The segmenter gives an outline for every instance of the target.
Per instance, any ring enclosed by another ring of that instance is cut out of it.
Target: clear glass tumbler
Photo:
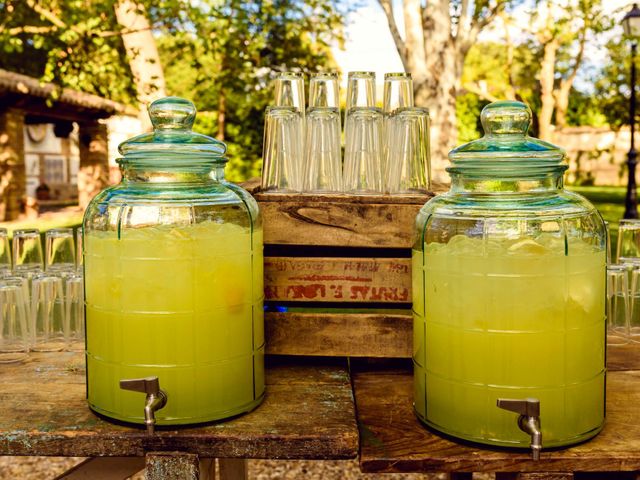
[[[74,351],[81,351],[85,349],[84,316],[84,297],[83,276],[75,274],[68,276],[65,280],[65,322],[64,329],[67,345],[67,349]]]
[[[53,273],[69,273],[75,271],[76,267],[76,261],[73,228],[58,228],[49,230],[45,233],[45,271]]]
[[[8,233],[7,229],[1,228],[0,231],[0,277],[10,274],[12,269],[11,251],[9,242]]]
[[[607,266],[607,345],[614,345],[625,344],[629,342],[630,335],[629,333],[631,305],[629,291],[629,275],[630,265],[613,264]]]
[[[619,224],[616,257],[618,263],[624,263],[631,259],[640,259],[640,220],[636,219],[622,219]]]
[[[81,273],[83,272],[84,261],[83,246],[83,236],[82,227],[79,227],[76,231],[76,270]]]
[[[346,192],[355,193],[382,193],[383,155],[383,116],[380,109],[375,107],[375,74],[371,72],[350,72],[348,77],[347,94],[347,108],[345,112],[345,145],[343,175],[343,187]]]
[[[316,192],[340,192],[342,187],[341,130],[341,125],[338,98],[338,75],[333,73],[319,73],[312,77],[310,83],[310,97],[306,120],[305,164],[304,169],[303,191]]]
[[[399,109],[414,106],[413,86],[411,74],[403,72],[397,73],[387,73],[384,77],[384,91],[383,112],[390,115]]]
[[[28,324],[28,312],[26,306],[27,300],[24,295],[25,292],[22,283],[22,279],[12,279],[7,277],[0,280],[0,363],[9,363],[23,361],[28,355],[30,340]]]
[[[43,261],[42,248],[39,229],[25,229],[23,230],[15,230],[13,238],[13,261],[14,271],[18,274],[30,276],[36,273],[42,272],[43,268]]]
[[[304,75],[300,72],[283,72],[278,74],[275,80],[275,106],[286,107],[292,107],[299,111],[304,118],[305,108],[304,81]]]
[[[66,344],[65,331],[65,311],[63,287],[63,281],[60,277],[44,275],[34,275],[32,282],[31,305],[33,346],[32,350],[44,352],[59,351],[64,349]]]
[[[268,107],[266,112],[263,149],[262,190],[293,191],[300,191],[302,187],[302,168],[301,161],[303,157],[303,145],[304,125],[302,113],[293,107]]]
[[[388,148],[388,162],[386,174],[386,188],[389,193],[405,193],[425,191],[429,189],[431,176],[429,145],[429,113],[427,109],[416,107],[410,107],[398,110],[387,118]]]

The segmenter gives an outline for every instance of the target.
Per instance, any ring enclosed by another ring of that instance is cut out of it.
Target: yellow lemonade
[[[564,243],[564,239],[542,235],[537,238],[510,240],[490,240],[457,235],[446,244],[436,243],[424,244],[424,251],[413,250],[415,406],[418,416],[427,424],[445,433],[477,442],[508,446],[527,447],[531,438],[517,427],[517,414],[496,407],[496,399],[534,397],[540,400],[540,417],[544,447],[569,444],[591,437],[600,430],[604,422],[605,346],[605,252],[578,239]]]
[[[91,231],[85,235],[85,267],[88,401],[92,409],[109,417],[143,423],[144,394],[123,390],[118,386],[121,379],[157,376],[168,397],[167,405],[156,413],[158,424],[196,423],[224,418],[250,410],[259,404],[264,394],[263,271],[262,232],[234,225],[207,221],[193,225],[144,227],[105,232]]]

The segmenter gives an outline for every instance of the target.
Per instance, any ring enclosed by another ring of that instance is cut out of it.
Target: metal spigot
[[[137,392],[146,393],[146,400],[144,409],[145,423],[149,435],[154,434],[156,421],[155,416],[155,412],[163,408],[167,402],[167,394],[159,388],[159,377],[153,376],[139,379],[124,379],[120,380],[120,388]]]
[[[530,447],[532,451],[532,456],[533,460],[539,460],[542,447],[542,435],[540,423],[540,400],[535,398],[517,399],[505,399],[499,398],[497,401],[497,407],[519,414],[518,421],[519,428],[524,432],[530,435],[531,439]]]

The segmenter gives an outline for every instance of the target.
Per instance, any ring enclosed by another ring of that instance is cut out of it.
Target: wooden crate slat
[[[264,220],[264,244],[333,246],[346,247],[411,248],[413,243],[413,227],[416,215],[423,204],[367,204],[347,202],[313,201],[300,199],[280,202],[271,201],[259,203]]]
[[[264,262],[265,290],[265,300],[272,301],[317,302],[348,302],[411,303],[411,259],[381,258],[266,257]]]
[[[408,313],[400,314],[374,313],[370,314],[356,313],[266,313],[265,318],[266,353],[292,355],[329,356],[374,357],[383,358],[410,357],[412,353],[412,342],[411,338],[412,318]]]
[[[201,457],[294,459],[353,458],[357,455],[358,437],[351,385],[345,362],[316,359],[315,364],[282,360],[268,364],[266,371],[267,394],[262,405],[252,412],[226,421],[203,426],[159,428],[154,436],[149,436],[144,429],[109,422],[92,413],[86,404],[84,360],[80,353],[57,352],[32,354],[27,364],[3,365],[0,374],[0,455],[89,456],[141,456],[154,451],[178,451],[195,454]],[[305,405],[304,415],[300,414],[301,405]],[[144,403],[141,396],[141,410]]]
[[[603,472],[640,470],[640,411],[637,407],[640,403],[640,371],[609,371],[607,382],[607,418],[603,431],[593,439],[583,444],[566,449],[548,451],[543,449],[540,461],[532,461],[529,453],[471,446],[447,439],[426,429],[415,417],[412,404],[413,390],[413,378],[410,371],[366,371],[354,374],[354,383],[356,402],[361,435],[360,465],[364,472],[406,473],[411,472],[559,472],[590,471]]]

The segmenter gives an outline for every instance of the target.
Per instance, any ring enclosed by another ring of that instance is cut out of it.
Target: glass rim
[[[279,72],[277,73],[275,78],[278,79],[289,79],[290,77],[294,77],[294,79],[303,79],[304,77],[304,73],[302,72],[290,71],[287,71],[283,72]]]
[[[17,229],[19,230],[14,230],[13,234],[14,238],[16,236],[23,236],[38,235],[38,237],[41,233],[39,229]]]
[[[369,78],[374,78],[375,80],[375,72],[371,71],[352,71],[348,72],[348,78],[350,79],[355,77],[356,78],[360,77]]]
[[[56,228],[47,230],[45,233],[46,237],[54,237],[66,235],[70,235],[73,236],[73,228],[69,227],[62,227],[60,228]]]
[[[385,80],[390,79],[388,80],[399,79],[411,79],[412,77],[411,73],[409,72],[390,72],[384,74],[384,78]]]
[[[622,272],[626,273],[628,269],[628,266],[624,264],[610,264],[606,266],[606,269],[607,273],[622,273]]]
[[[330,79],[338,79],[338,73],[336,72],[319,72],[311,74],[311,81],[317,80]]]

